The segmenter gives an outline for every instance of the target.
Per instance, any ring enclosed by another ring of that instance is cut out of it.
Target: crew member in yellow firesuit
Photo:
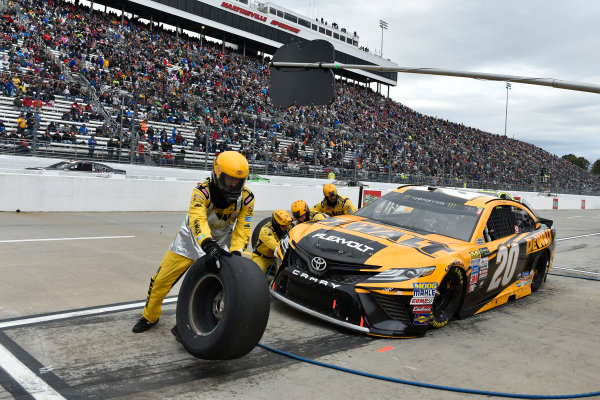
[[[312,207],[309,211],[320,212],[331,216],[342,215],[346,215],[354,213],[356,209],[349,198],[338,194],[337,189],[333,184],[330,183],[323,186],[324,199]]]
[[[161,312],[161,304],[174,284],[198,258],[206,255],[209,262],[216,262],[221,256],[242,255],[249,242],[251,230],[251,221],[254,210],[254,195],[245,185],[249,170],[248,163],[243,155],[234,151],[225,151],[215,159],[211,177],[193,190],[190,206],[187,215],[164,257],[156,274],[151,279],[146,304],[141,318],[133,328],[133,333],[145,332],[158,322]]]
[[[282,209],[278,209],[273,212],[271,221],[266,223],[261,229],[259,235],[256,247],[254,248],[251,260],[258,264],[265,274],[266,274],[275,260],[274,252],[279,243],[287,234],[292,223],[292,219],[288,212]]]
[[[291,214],[296,224],[299,224],[308,221],[318,220],[322,220],[328,218],[329,216],[320,212],[314,211],[309,210],[307,203],[303,200],[298,200],[292,203],[291,210]]]

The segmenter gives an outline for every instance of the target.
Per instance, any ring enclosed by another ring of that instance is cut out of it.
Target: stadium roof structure
[[[398,66],[393,62],[359,48],[358,35],[334,24],[312,20],[302,15],[269,2],[265,3],[231,0],[93,0],[93,3],[104,5],[156,23],[165,23],[183,29],[226,41],[237,45],[242,52],[259,52],[272,54],[283,45],[291,43],[301,44],[318,39],[327,40],[335,47],[335,62],[349,64],[359,64],[392,68]],[[337,75],[365,83],[375,82],[389,86],[397,86],[397,72],[360,70],[336,70]]]

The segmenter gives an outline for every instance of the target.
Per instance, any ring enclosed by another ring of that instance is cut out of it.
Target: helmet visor
[[[246,181],[246,178],[240,178],[232,176],[222,172],[216,180],[218,187],[224,192],[225,196],[228,201],[232,201],[237,200],[241,193]]]

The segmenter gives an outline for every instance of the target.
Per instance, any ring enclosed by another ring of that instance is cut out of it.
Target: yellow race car
[[[287,305],[337,325],[370,335],[389,337],[416,337],[425,335],[429,327],[441,328],[454,318],[463,318],[528,295],[541,287],[552,264],[555,247],[555,229],[551,220],[538,217],[528,206],[520,202],[491,195],[452,189],[406,185],[396,189],[353,214],[300,224],[291,230],[288,238],[282,241],[276,252],[278,271],[270,287],[271,295]]]

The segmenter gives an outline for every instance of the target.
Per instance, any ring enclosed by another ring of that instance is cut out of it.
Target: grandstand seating
[[[539,170],[548,168],[556,183],[571,191],[600,190],[598,179],[536,146],[420,114],[361,86],[338,80],[336,101],[329,107],[295,107],[276,109],[268,102],[268,66],[258,58],[248,57],[206,42],[201,47],[195,39],[174,35],[156,28],[150,33],[147,26],[127,19],[122,25],[118,18],[65,3],[61,6],[46,5],[42,8],[28,1],[17,1],[0,23],[0,80],[20,76],[35,87],[41,68],[45,67],[42,94],[53,91],[54,104],[41,107],[38,139],[50,124],[73,124],[62,117],[70,112],[73,99],[66,100],[63,89],[69,86],[78,102],[85,104],[83,95],[87,93],[101,118],[87,120],[88,135],[75,134],[77,144],[36,141],[35,154],[51,157],[88,158],[87,139],[106,123],[109,130],[95,135],[97,144],[92,158],[107,159],[109,135],[125,137],[119,161],[126,162],[132,157],[127,141],[140,141],[145,149],[144,163],[159,163],[159,152],[149,138],[139,135],[142,120],[154,130],[156,138],[164,130],[169,138],[174,129],[182,135],[183,144],[172,144],[172,154],[178,154],[185,148],[184,166],[190,168],[209,166],[218,152],[228,149],[240,151],[249,159],[253,172],[272,172],[323,177],[332,170],[340,177],[447,185],[462,185],[468,181],[471,186],[531,189],[539,187]],[[14,133],[21,109],[13,104],[15,95],[0,92],[0,118],[6,126],[4,136]],[[0,137],[3,151],[24,152],[23,137],[8,139]],[[126,123],[121,133],[120,124],[122,114],[133,116],[133,127]]]

